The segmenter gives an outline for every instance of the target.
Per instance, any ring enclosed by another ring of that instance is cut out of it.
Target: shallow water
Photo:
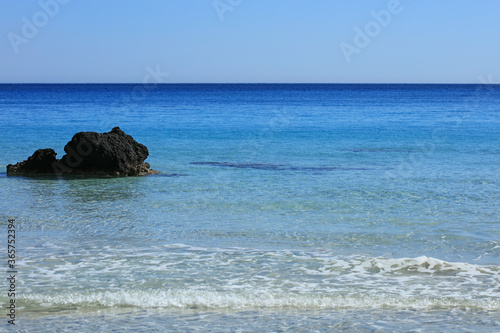
[[[0,155],[0,172],[5,172],[5,165],[25,159],[39,148],[53,147],[62,157],[64,144],[79,130],[104,132],[117,125],[150,149],[149,163],[163,175],[135,178],[65,179],[10,177],[0,173],[0,219],[16,218],[17,329],[23,331],[135,331],[334,331],[494,331],[500,326],[500,180],[500,90],[497,86],[449,85],[159,85],[140,96],[134,95],[134,85],[0,85],[0,139],[4,143]],[[0,297],[2,304],[10,301],[5,292]]]

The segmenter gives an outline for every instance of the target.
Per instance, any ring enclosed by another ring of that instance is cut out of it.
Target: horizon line
[[[209,85],[274,85],[357,85],[355,84],[362,85],[479,85],[499,85],[500,82],[491,82],[486,83],[478,82],[458,82],[452,83],[446,82],[442,83],[430,82],[332,82],[328,83],[324,82],[166,82],[154,83],[132,82],[0,82],[0,85],[32,85],[36,84],[43,85],[83,85],[87,84],[92,85],[157,85],[198,85],[202,84]]]

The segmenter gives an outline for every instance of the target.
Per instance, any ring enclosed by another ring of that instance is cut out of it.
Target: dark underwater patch
[[[309,171],[313,172],[332,171],[359,170],[373,170],[369,168],[339,167],[341,166],[294,166],[278,164],[260,163],[250,163],[228,162],[192,162],[189,164],[198,165],[207,165],[211,166],[232,168],[249,169],[265,170],[278,171]]]

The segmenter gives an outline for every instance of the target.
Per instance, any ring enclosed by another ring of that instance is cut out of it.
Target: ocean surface
[[[0,85],[0,247],[3,251],[0,331],[39,332],[122,332],[143,331],[174,332],[379,332],[396,331],[419,332],[500,332],[500,85],[340,85],[218,84],[114,85]],[[79,131],[109,132],[116,125],[149,148],[148,163],[162,174],[143,177],[82,179],[6,177],[6,165],[24,160],[39,148],[53,148],[61,158],[65,144]],[[16,326],[8,324],[7,224],[8,219],[16,219]]]

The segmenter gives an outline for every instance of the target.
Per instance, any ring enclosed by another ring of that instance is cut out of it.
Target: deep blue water
[[[17,220],[18,330],[46,327],[48,331],[94,331],[102,327],[112,331],[154,330],[206,331],[267,330],[300,331],[362,330],[491,331],[500,328],[500,86],[490,85],[263,85],[171,84],[165,85],[0,85],[0,218]],[[36,149],[51,147],[62,157],[64,145],[79,131],[108,132],[116,125],[149,148],[148,163],[162,175],[134,178],[84,179],[39,179],[5,176],[5,165],[27,159]],[[5,223],[3,247],[6,251],[7,227]],[[4,304],[10,300],[2,291],[0,301]]]

